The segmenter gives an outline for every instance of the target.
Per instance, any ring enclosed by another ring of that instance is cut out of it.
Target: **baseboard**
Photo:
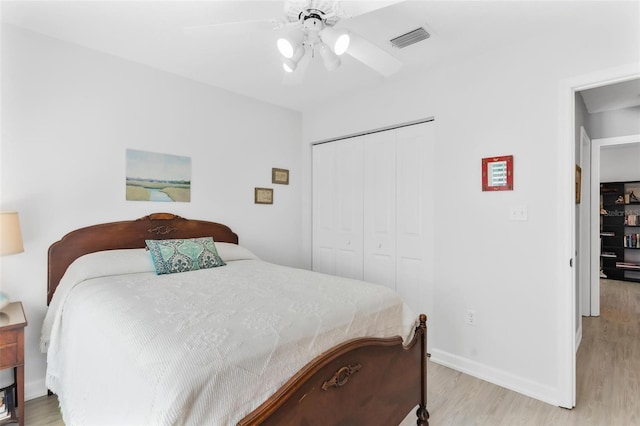
[[[47,395],[47,389],[44,378],[43,379],[31,381],[25,383],[25,399],[26,401]]]
[[[558,389],[531,380],[481,363],[446,352],[436,349],[432,349],[430,361],[453,369],[527,396],[558,407],[557,401]]]

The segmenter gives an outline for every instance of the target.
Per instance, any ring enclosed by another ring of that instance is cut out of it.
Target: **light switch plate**
[[[527,206],[525,205],[519,205],[510,207],[509,218],[512,221],[527,221],[528,219],[528,213]]]

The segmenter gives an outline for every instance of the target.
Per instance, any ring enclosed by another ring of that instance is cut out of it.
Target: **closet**
[[[433,170],[435,137],[434,122],[431,121],[320,144],[313,146],[313,270],[385,285],[397,291],[416,312],[430,311],[427,301],[431,299],[434,251],[434,201],[435,187]]]

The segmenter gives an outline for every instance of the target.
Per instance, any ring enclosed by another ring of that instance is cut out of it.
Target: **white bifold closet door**
[[[357,279],[362,279],[363,264],[362,217],[363,213],[362,192],[363,181],[362,166],[362,144],[357,137],[338,143],[329,143],[313,146],[313,267],[315,271]]]
[[[387,286],[397,291],[416,312],[429,312],[433,280],[434,190],[433,172],[435,139],[433,121],[313,146],[313,270],[367,281]]]
[[[363,232],[364,236],[364,280],[375,283],[385,285],[395,289],[396,237],[396,199],[397,195],[396,184],[396,130],[371,134],[366,138],[364,153],[364,179],[366,183],[363,188],[364,198]]]
[[[336,230],[334,190],[336,186],[336,144],[332,143],[313,146],[313,154],[312,163],[313,173],[312,177],[313,183],[313,207],[312,216],[313,228],[312,239],[313,243],[312,250],[312,269],[316,271],[336,275],[336,256],[337,246],[335,242],[337,234]]]
[[[335,197],[336,223],[337,235],[335,241],[336,249],[336,274],[340,276],[357,279],[362,279],[363,273],[363,246],[362,235],[363,197],[362,190],[363,184],[362,165],[363,161],[362,154],[363,143],[357,137],[336,145],[336,186],[334,191]]]
[[[405,127],[397,131],[396,152],[396,240],[395,289],[414,310],[428,315],[432,313],[435,248],[434,242],[435,226],[435,185],[434,178],[435,150],[435,141],[434,122]],[[411,299],[416,297],[421,301],[419,305]]]

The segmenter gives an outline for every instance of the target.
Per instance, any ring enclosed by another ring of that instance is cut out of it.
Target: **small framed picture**
[[[498,191],[513,190],[513,155],[505,156],[482,158],[482,191]]]
[[[272,183],[277,184],[281,184],[288,185],[289,183],[289,170],[286,169],[272,168]]]
[[[269,188],[260,188],[256,187],[254,196],[255,204],[273,204],[273,189]]]

